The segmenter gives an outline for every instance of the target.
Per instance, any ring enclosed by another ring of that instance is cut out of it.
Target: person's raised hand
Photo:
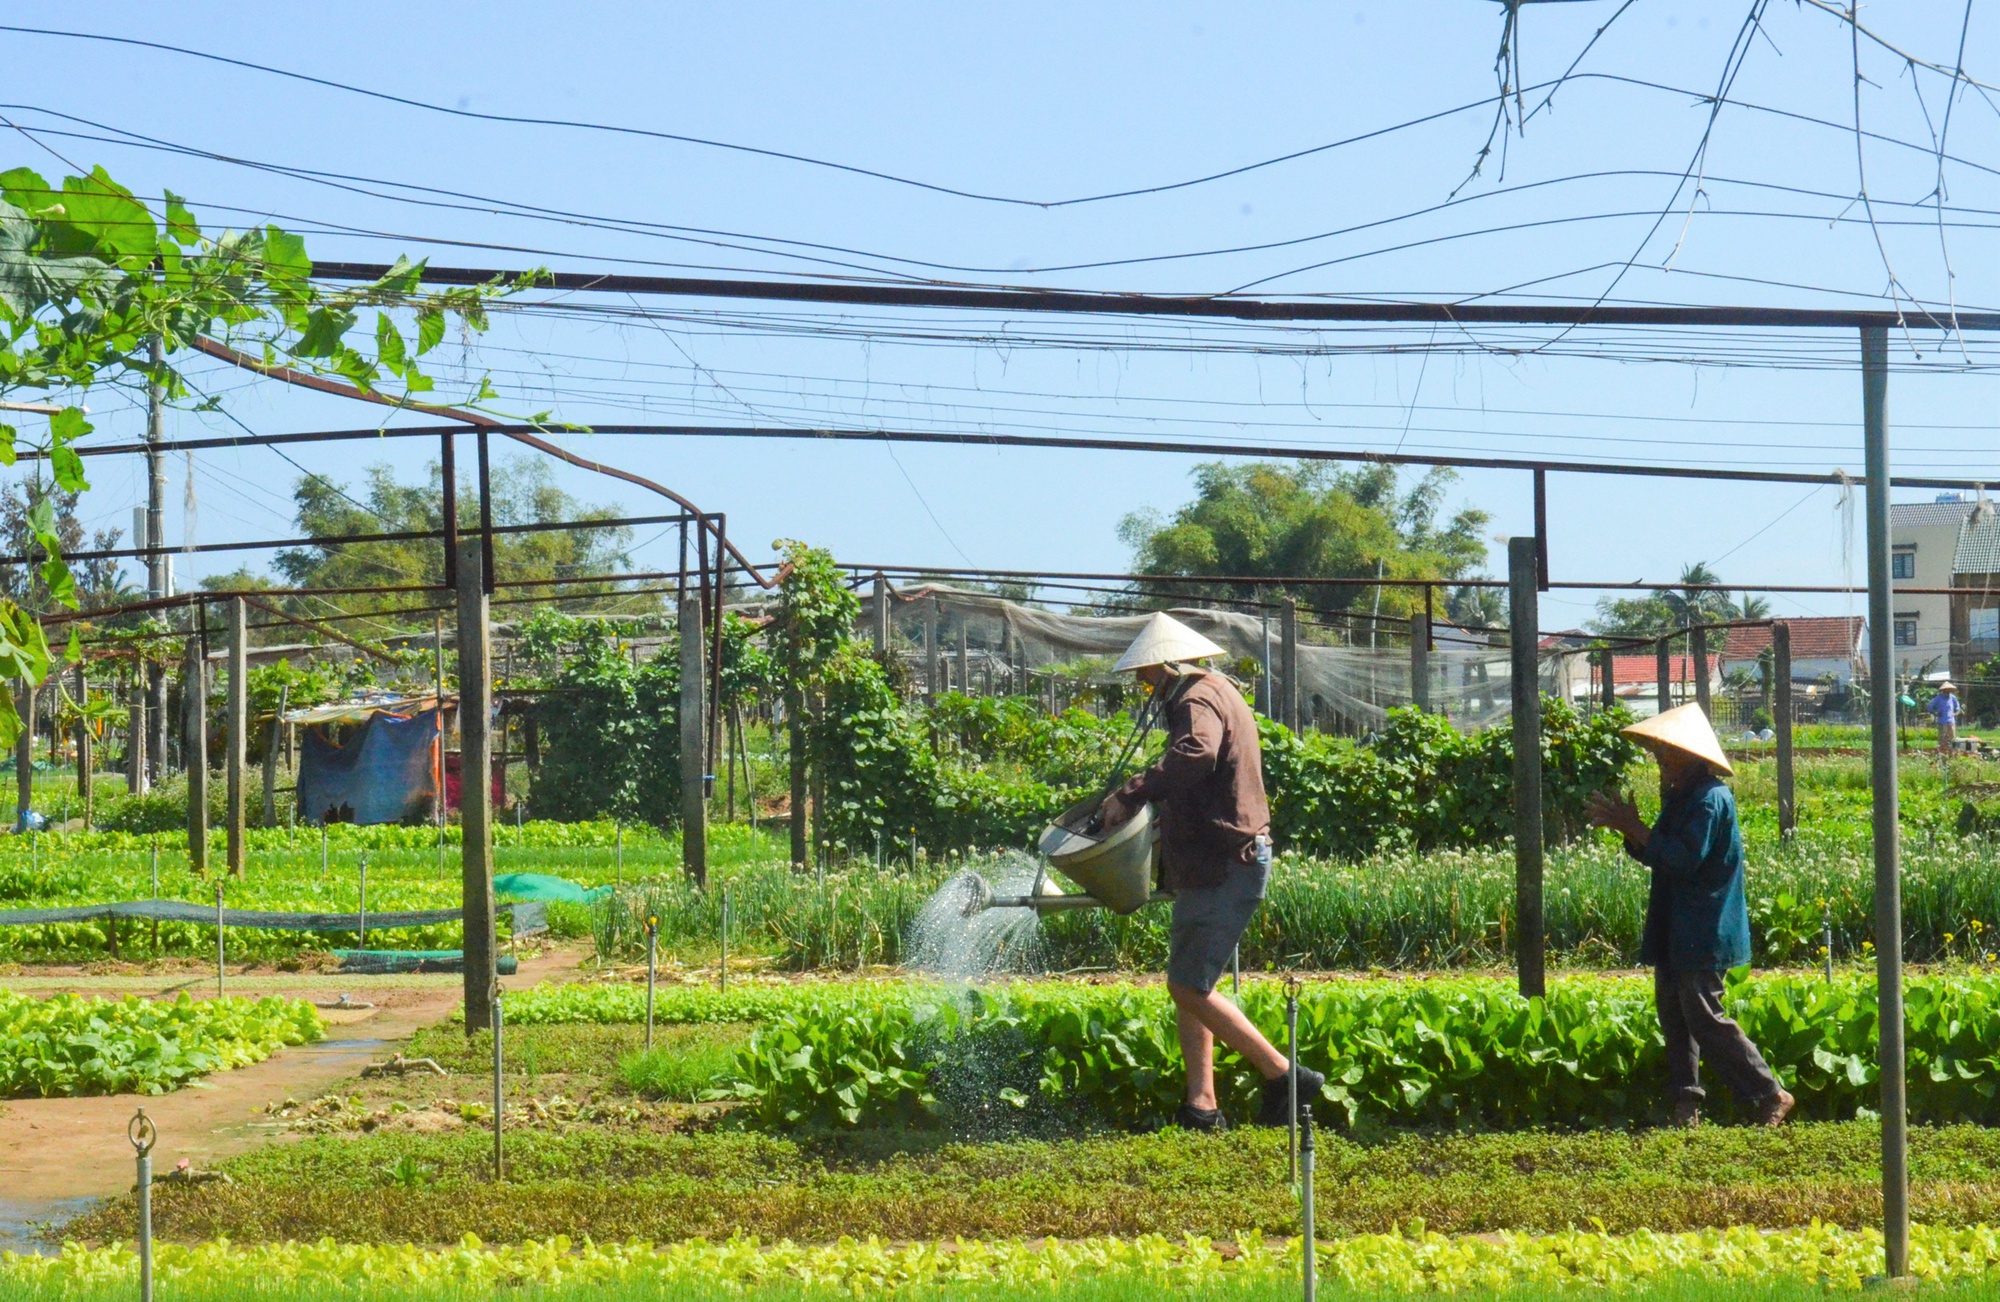
[[[1102,829],[1107,832],[1121,825],[1135,815],[1136,809],[1115,794],[1106,797],[1099,808],[1099,823]]]
[[[1585,807],[1586,820],[1593,826],[1616,831],[1630,840],[1643,841],[1650,831],[1641,818],[1633,801],[1622,794],[1615,796],[1599,791],[1586,796]]]

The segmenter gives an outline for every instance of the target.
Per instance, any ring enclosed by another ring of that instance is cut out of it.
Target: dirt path
[[[160,1131],[153,1157],[156,1179],[187,1158],[197,1169],[281,1137],[264,1120],[266,1103],[288,1097],[308,1101],[353,1078],[369,1060],[382,1058],[415,1031],[443,1020],[459,1005],[460,991],[444,985],[396,986],[393,978],[349,978],[341,984],[377,1006],[367,1011],[322,1011],[329,1033],[321,1043],[283,1050],[260,1064],[214,1075],[194,1086],[167,1095],[17,1100],[0,1104],[0,1247],[8,1246],[8,1222],[43,1219],[74,1208],[74,1201],[124,1193],[134,1183],[134,1155],[125,1133],[137,1108],[143,1106]],[[557,951],[522,962],[520,974],[502,981],[513,990],[576,974],[579,955]],[[318,1000],[329,999],[323,986],[286,993]],[[158,989],[158,979],[133,983]]]

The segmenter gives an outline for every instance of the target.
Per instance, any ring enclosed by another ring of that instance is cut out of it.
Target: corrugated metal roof
[[[1955,548],[1952,569],[1953,574],[1989,574],[2000,570],[2000,514],[1989,506],[1968,515],[1960,526]]]
[[[1915,528],[1959,525],[1976,503],[1965,501],[1961,502],[1897,503],[1891,505],[1891,526]]]

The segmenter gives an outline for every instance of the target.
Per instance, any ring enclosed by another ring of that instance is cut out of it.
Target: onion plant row
[[[1210,1240],[1163,1238],[915,1243],[850,1240],[824,1245],[765,1244],[749,1237],[676,1243],[575,1244],[566,1239],[490,1248],[471,1238],[449,1251],[408,1246],[319,1243],[157,1245],[160,1281],[175,1297],[308,1296],[319,1298],[381,1298],[390,1287],[425,1297],[491,1296],[494,1289],[569,1286],[595,1297],[710,1296],[709,1290],[785,1289],[816,1297],[908,1296],[910,1290],[1033,1289],[1038,1298],[1089,1281],[1119,1281],[1187,1297],[1242,1283],[1284,1281],[1295,1290],[1302,1252],[1298,1240],[1272,1241],[1248,1227],[1222,1250]],[[1695,1277],[1742,1287],[1789,1280],[1824,1288],[1856,1289],[1882,1267],[1880,1234],[1817,1225],[1770,1235],[1749,1227],[1668,1234],[1613,1235],[1577,1230],[1546,1236],[1501,1234],[1456,1240],[1432,1233],[1357,1236],[1318,1244],[1316,1264],[1339,1296],[1488,1292],[1515,1289],[1622,1288]],[[138,1263],[129,1246],[69,1247],[57,1258],[0,1255],[0,1281],[12,1295],[47,1302],[94,1296],[107,1285],[133,1287]],[[1917,1226],[1911,1239],[1911,1267],[1918,1279],[1944,1284],[1991,1284],[2000,1255],[2000,1229],[1941,1229]]]

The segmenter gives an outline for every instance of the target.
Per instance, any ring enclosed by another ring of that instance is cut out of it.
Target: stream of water
[[[951,980],[967,981],[1004,973],[1032,972],[1041,970],[1040,919],[1036,910],[1024,907],[974,909],[975,904],[987,895],[979,880],[982,876],[992,896],[1022,896],[1034,889],[1040,861],[1033,855],[1017,851],[1002,855],[983,867],[983,871],[967,870],[949,878],[927,902],[912,923],[906,947],[907,967]]]

